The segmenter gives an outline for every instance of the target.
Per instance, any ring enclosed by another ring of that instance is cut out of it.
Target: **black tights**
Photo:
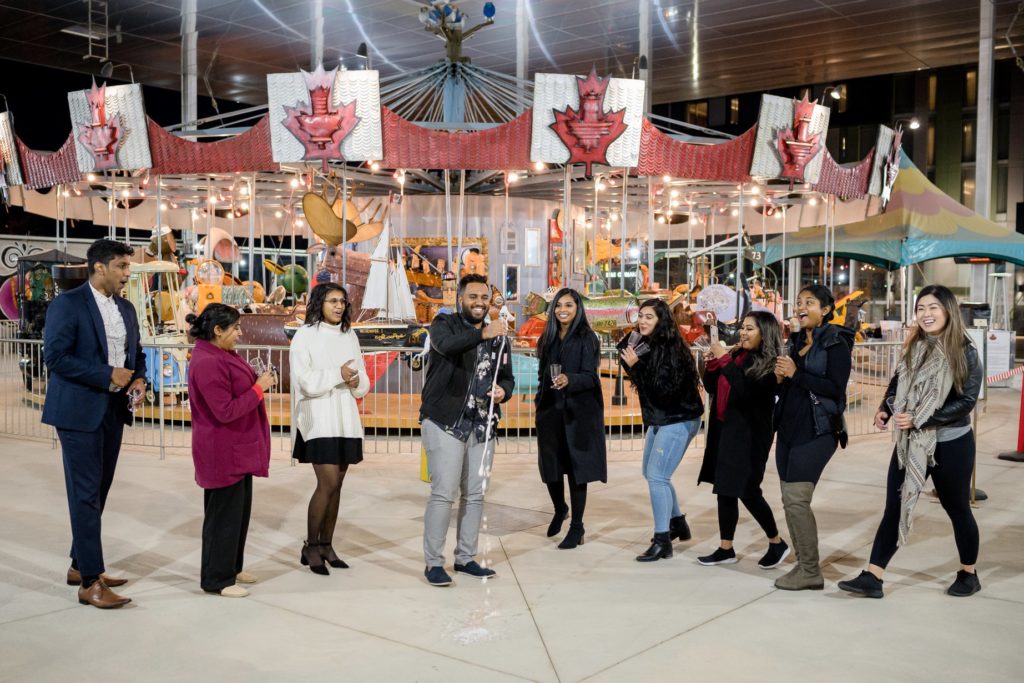
[[[772,510],[762,494],[758,492],[756,496],[745,497],[740,499],[730,496],[718,495],[718,515],[720,534],[722,541],[733,541],[739,515],[739,501],[742,501],[744,505],[758,523],[766,535],[770,540],[778,535],[778,531]]]
[[[570,525],[575,526],[582,526],[584,510],[586,506],[587,490],[587,483],[577,484],[571,470],[566,476],[569,482],[569,487],[571,510],[571,516]],[[558,481],[547,484],[548,491],[556,511],[566,509],[564,486],[565,478],[560,477]]]
[[[307,521],[307,543],[312,544],[331,544],[338,516],[341,489],[349,465],[314,464],[313,468],[316,475],[317,485],[309,503]]]
[[[979,550],[979,530],[970,506],[970,485],[975,457],[975,444],[973,431],[951,441],[937,443],[935,455],[936,466],[927,468],[926,476],[930,476],[941,504],[952,522],[955,542],[958,550],[961,564],[969,566],[976,564]],[[897,550],[900,510],[900,490],[905,478],[905,470],[898,468],[896,453],[894,449],[888,472],[885,510],[872,547],[870,563],[885,569]]]

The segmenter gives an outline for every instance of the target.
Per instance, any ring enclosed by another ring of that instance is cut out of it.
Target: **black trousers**
[[[72,535],[71,560],[84,577],[100,576],[105,570],[101,538],[101,517],[114,475],[122,440],[124,425],[115,403],[124,396],[112,395],[109,400],[107,409],[97,431],[87,432],[59,429],[57,433],[61,444]]]
[[[201,586],[204,591],[217,592],[236,583],[236,575],[242,571],[245,544],[251,512],[252,494],[252,475],[246,475],[243,479],[230,486],[216,489],[205,489],[204,494],[205,512],[202,535]]]
[[[718,495],[718,517],[721,540],[733,541],[739,517],[739,502],[741,501],[757,522],[769,539],[778,536],[778,530],[773,513],[768,503],[759,491],[757,495],[738,499],[731,496]]]
[[[808,482],[817,484],[824,470],[837,448],[838,444],[836,438],[829,433],[804,443],[793,445],[788,444],[780,436],[776,441],[776,459],[780,480],[787,483]]]
[[[955,540],[961,563],[965,565],[976,565],[979,548],[979,530],[970,506],[970,486],[975,458],[975,439],[972,431],[952,441],[937,443],[935,457],[936,465],[927,469],[926,476],[930,476],[941,504],[952,522]],[[900,490],[905,478],[905,470],[899,468],[895,448],[888,469],[886,501],[882,519],[874,540],[870,561],[874,565],[885,568],[897,550],[900,509]]]

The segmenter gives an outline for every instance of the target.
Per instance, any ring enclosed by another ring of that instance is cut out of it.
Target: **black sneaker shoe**
[[[862,571],[856,579],[838,582],[838,586],[841,590],[862,595],[866,597],[879,599],[884,595],[882,587],[884,582],[869,571]]]
[[[961,570],[957,571],[957,577],[953,584],[947,590],[947,594],[957,597],[966,597],[972,595],[981,589],[980,581],[975,573],[971,573]]]
[[[769,544],[769,548],[763,557],[759,560],[758,565],[761,569],[769,570],[778,567],[789,555],[791,551],[789,547],[783,539],[779,543]]]
[[[710,566],[726,564],[732,564],[737,562],[737,558],[734,549],[726,549],[719,547],[712,554],[696,558],[698,563],[705,566]]]
[[[426,579],[431,585],[439,587],[445,587],[452,584],[452,579],[442,567],[438,566],[434,567],[425,567],[424,574]]]
[[[482,567],[475,561],[470,561],[464,565],[455,563],[454,567],[455,573],[461,573],[480,578],[496,578],[496,572],[489,568]]]

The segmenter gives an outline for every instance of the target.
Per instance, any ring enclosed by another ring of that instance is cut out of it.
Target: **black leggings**
[[[827,434],[804,443],[792,445],[786,443],[780,435],[776,442],[776,460],[780,480],[787,483],[806,482],[817,484],[824,470],[837,448],[837,441],[834,436]]]
[[[563,437],[563,446],[559,451],[559,463],[561,471],[565,473],[564,477],[560,476],[557,482],[547,483],[548,492],[556,510],[564,510],[566,506],[564,488],[564,480],[568,478],[571,515],[570,524],[574,526],[582,526],[587,497],[587,483],[577,483],[573,473],[573,466],[568,451],[568,446]]]
[[[740,499],[730,496],[718,495],[718,517],[721,540],[728,541],[733,541],[739,515],[738,501],[742,501],[744,505],[758,523],[766,535],[770,539],[779,535],[772,510],[760,491],[756,496],[745,497]]]
[[[937,444],[935,456],[936,466],[928,468],[926,476],[930,476],[941,504],[952,522],[955,541],[959,554],[961,565],[972,565],[976,563],[979,550],[979,531],[970,506],[970,487],[975,455],[975,443],[973,431],[954,440]],[[897,550],[900,509],[900,489],[905,479],[905,471],[899,468],[894,450],[888,472],[886,501],[882,519],[875,536],[870,559],[871,564],[885,568]]]

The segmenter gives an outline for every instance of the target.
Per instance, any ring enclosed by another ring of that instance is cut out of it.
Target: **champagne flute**
[[[559,364],[551,364],[549,367],[549,372],[552,382],[552,388],[559,388],[554,385],[555,379],[561,374],[562,370],[562,366]]]

